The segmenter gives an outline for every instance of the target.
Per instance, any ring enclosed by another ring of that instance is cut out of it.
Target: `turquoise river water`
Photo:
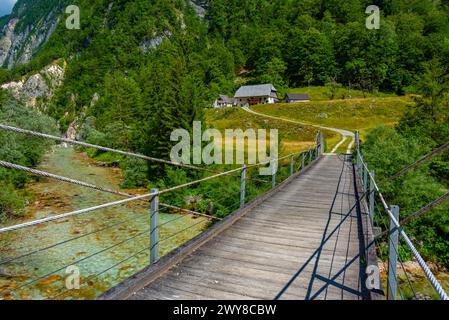
[[[90,213],[10,232],[0,236],[0,299],[92,299],[116,284],[144,268],[149,262],[150,230],[149,203],[139,202],[95,211]],[[123,199],[122,197],[48,179],[41,179],[28,185],[27,189],[33,199],[26,209],[26,213],[23,219],[7,222],[10,225],[90,207],[117,200]],[[39,169],[108,188],[118,189],[121,179],[120,169],[102,167],[88,158],[85,154],[79,153],[72,148],[66,148],[58,146],[48,153]],[[167,253],[200,233],[210,223],[206,219],[193,217],[189,215],[183,216],[165,211],[160,213],[160,255]],[[69,266],[76,266],[80,273],[80,288],[76,290],[67,289],[66,281],[71,272]],[[177,233],[190,226],[194,226],[183,232]],[[146,192],[133,190],[135,194]]]

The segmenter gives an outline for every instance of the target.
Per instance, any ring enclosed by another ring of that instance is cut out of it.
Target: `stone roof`
[[[262,97],[265,97],[269,96],[270,97],[277,98],[277,91],[275,87],[271,84],[263,84],[261,85],[255,85],[243,86],[238,89],[235,95],[235,98]]]

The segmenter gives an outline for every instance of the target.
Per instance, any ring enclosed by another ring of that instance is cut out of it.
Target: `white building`
[[[234,99],[225,95],[221,95],[220,94],[219,99],[215,100],[213,107],[214,108],[218,108],[233,107],[234,103]]]
[[[272,104],[278,102],[277,91],[275,87],[271,84],[264,84],[260,85],[243,86],[238,89],[235,95],[234,100],[234,104],[241,107],[259,104]]]

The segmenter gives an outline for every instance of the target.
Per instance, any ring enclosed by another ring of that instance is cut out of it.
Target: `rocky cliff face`
[[[65,72],[65,63],[61,65],[56,63],[42,69],[40,72],[24,78],[20,80],[7,83],[1,85],[1,88],[8,91],[18,100],[26,104],[28,107],[41,109],[45,107],[45,102],[49,101],[53,96],[56,89],[60,87],[63,83]]]
[[[55,30],[64,12],[64,8],[70,2],[66,0],[18,0],[18,1],[8,21],[0,31],[0,67],[12,68],[15,65],[29,62],[35,54],[49,38]],[[199,17],[204,18],[208,7],[209,0],[186,0],[194,9]],[[150,48],[154,48],[158,46],[163,39],[164,35],[156,35],[155,38],[142,45],[142,49],[146,51]],[[110,11],[114,1],[110,1],[108,12]]]
[[[199,17],[203,18],[205,17],[208,6],[208,0],[189,0],[190,3],[194,8],[196,12]]]
[[[55,30],[60,18],[62,12],[58,1],[51,1],[48,8],[42,10],[43,1],[27,0],[19,0],[16,5],[8,21],[0,32],[0,66],[11,68],[15,65],[29,62],[33,56],[48,39]],[[56,5],[54,8],[50,4]]]
[[[18,19],[12,19],[4,26],[3,31],[3,36],[0,40],[0,66],[3,65],[8,58],[9,57],[11,48],[13,43],[14,31],[16,25],[18,21]]]

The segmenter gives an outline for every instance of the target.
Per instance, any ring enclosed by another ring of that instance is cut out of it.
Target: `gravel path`
[[[310,126],[335,132],[341,135],[342,139],[339,142],[333,149],[330,154],[335,154],[341,145],[343,145],[350,138],[351,142],[348,146],[346,153],[350,154],[355,142],[355,134],[352,132],[343,129],[327,127],[293,120],[268,115],[256,112],[252,110],[248,107],[243,107],[244,111],[260,116],[277,120],[279,120],[296,124]]]

